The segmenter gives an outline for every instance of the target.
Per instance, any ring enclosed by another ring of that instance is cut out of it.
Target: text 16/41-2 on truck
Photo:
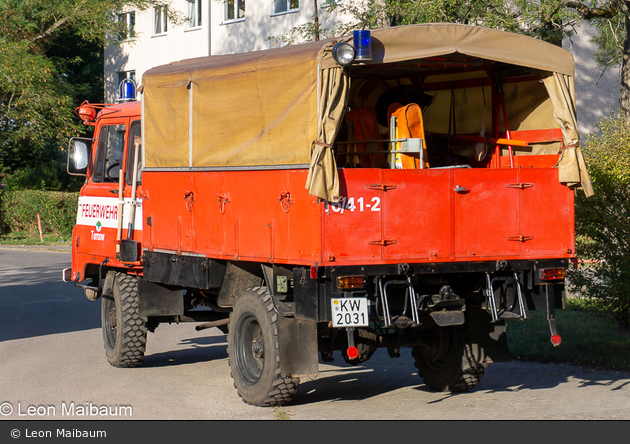
[[[574,257],[574,195],[577,189],[593,194],[579,144],[575,109],[574,62],[570,53],[558,47],[520,35],[464,25],[424,24],[357,32],[354,36],[244,54],[209,56],[153,68],[143,75],[140,101],[130,100],[111,105],[84,104],[76,110],[84,123],[94,127],[94,139],[72,139],[68,163],[69,173],[85,175],[72,242],[72,267],[64,271],[64,280],[83,288],[89,300],[102,299],[102,328],[107,359],[115,367],[134,367],[142,364],[148,334],[161,323],[195,321],[198,329],[216,327],[227,333],[229,362],[236,391],[246,403],[261,406],[290,402],[301,378],[317,375],[319,359],[329,363],[337,351],[350,365],[366,362],[378,348],[385,348],[393,359],[409,348],[422,381],[433,390],[465,391],[476,386],[489,363],[506,359],[505,320],[526,318],[530,310],[546,309],[552,343],[558,346],[554,310],[563,307],[565,271]]]

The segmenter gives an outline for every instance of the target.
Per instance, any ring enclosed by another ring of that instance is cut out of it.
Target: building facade
[[[164,7],[158,7],[145,11],[128,11],[117,14],[117,19],[126,25],[127,31],[118,37],[120,45],[111,45],[105,48],[105,100],[111,104],[118,96],[118,87],[123,79],[130,78],[140,86],[143,73],[153,67],[184,59],[212,55],[248,52],[272,48],[292,28],[312,21],[316,5],[325,18],[326,0],[171,0],[167,7],[183,19],[175,23],[169,19]]]

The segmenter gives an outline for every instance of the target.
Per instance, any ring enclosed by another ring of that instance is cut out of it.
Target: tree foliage
[[[464,0],[331,0],[318,10],[312,22],[297,26],[280,38],[269,38],[285,44],[298,43],[315,39],[316,33],[322,38],[344,35],[353,29],[372,29],[382,27],[399,26],[418,23],[447,22],[470,24],[516,31],[518,26],[517,17],[519,13],[517,7],[511,2],[503,0],[480,0],[476,1]],[[335,19],[343,16],[342,20]]]
[[[103,99],[103,81],[102,46],[119,33],[123,24],[114,20],[114,12],[130,8],[143,11],[161,2],[153,0],[0,0],[0,173],[6,173],[8,178],[19,176],[21,171],[27,176],[39,171],[59,170],[63,165],[62,150],[69,137],[81,134],[85,129],[73,115],[74,108],[84,100],[99,102]]]
[[[599,124],[600,134],[590,134],[583,150],[587,161],[595,195],[587,199],[580,193],[576,199],[576,249],[583,262],[572,274],[570,281],[576,293],[587,298],[596,306],[612,314],[623,329],[630,330],[630,124],[617,114],[606,118]]]

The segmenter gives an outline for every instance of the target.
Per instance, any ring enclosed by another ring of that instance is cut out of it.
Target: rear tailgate
[[[380,260],[387,262],[427,262],[549,258],[570,257],[574,251],[574,225],[573,192],[558,182],[558,171],[553,168],[452,169],[405,170],[345,170],[342,176],[342,195],[343,205],[331,206],[324,220],[325,259],[332,258],[337,262],[368,263]],[[377,208],[366,208],[366,204],[379,203]]]

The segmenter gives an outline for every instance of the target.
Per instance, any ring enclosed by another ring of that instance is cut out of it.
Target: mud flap
[[[460,311],[437,311],[429,313],[437,325],[442,327],[447,326],[461,325],[465,323],[465,317],[464,312]]]
[[[507,345],[505,321],[493,322],[490,314],[478,306],[467,304],[466,316],[468,324],[469,336],[468,343],[473,347],[471,347],[477,361],[481,363],[506,362],[512,361]]]
[[[318,354],[317,331],[317,323],[315,322],[278,315],[278,332],[279,350],[282,375],[303,379],[312,379],[318,376]]]
[[[168,287],[139,278],[138,279],[138,312],[139,316],[147,317],[156,316],[175,316],[184,314],[184,290],[173,290]]]
[[[236,301],[237,297],[248,288],[253,287],[260,286],[263,282],[262,270],[259,264],[254,262],[228,262],[226,265],[221,287],[217,300],[217,304],[221,307],[232,307]]]
[[[126,263],[132,263],[138,261],[138,244],[136,240],[120,240],[120,253],[118,259]]]

